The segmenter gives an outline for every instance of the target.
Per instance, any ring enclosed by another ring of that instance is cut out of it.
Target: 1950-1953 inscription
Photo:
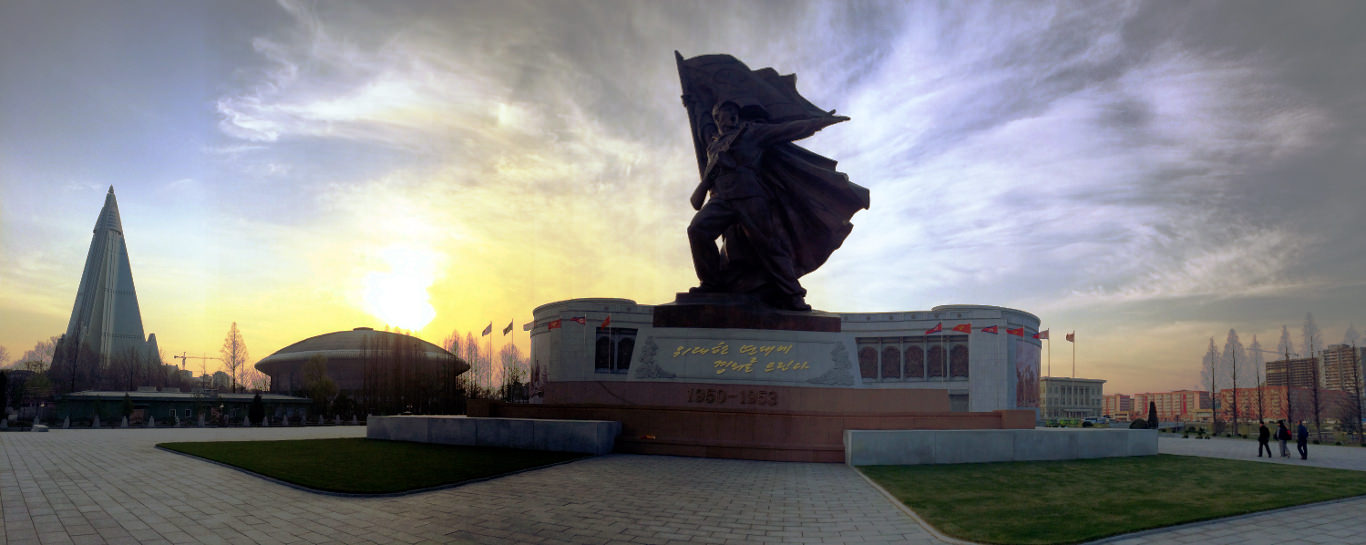
[[[776,406],[778,401],[778,395],[776,391],[768,390],[740,389],[714,388],[687,388],[688,397],[686,402],[697,404],[711,404],[720,405],[734,402],[739,405]]]

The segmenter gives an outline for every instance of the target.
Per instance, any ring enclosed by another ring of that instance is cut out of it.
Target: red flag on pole
[[[926,335],[934,334],[942,332],[942,322],[926,331]]]
[[[492,322],[490,322],[483,331],[481,335],[482,336],[486,336],[492,333]]]
[[[1067,334],[1066,335],[1065,337],[1068,342],[1075,342],[1075,332],[1072,332]]]
[[[586,317],[582,316],[578,316],[570,318],[570,320],[575,322],[581,325],[586,325]]]
[[[1042,330],[1033,335],[1033,339],[1045,340],[1049,339],[1049,330]]]
[[[600,326],[598,327],[604,328],[608,327],[611,323],[611,317],[609,314],[602,322]]]
[[[1022,337],[1024,334],[1024,327],[1018,328],[1007,328],[1006,331],[1009,334]]]
[[[969,323],[955,325],[952,329],[952,331],[966,333],[971,333],[972,329],[970,322]]]
[[[563,322],[559,319],[549,322],[548,327],[551,330],[561,328]]]
[[[999,334],[998,326],[995,325],[982,328],[981,327],[981,331],[985,333]]]
[[[510,321],[508,325],[503,329],[503,335],[505,336],[509,334],[512,330],[513,328],[513,321]]]

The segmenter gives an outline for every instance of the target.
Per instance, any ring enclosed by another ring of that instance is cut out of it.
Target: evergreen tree
[[[264,420],[265,414],[265,408],[263,402],[261,393],[258,391],[254,396],[250,405],[248,413],[248,416],[251,422],[258,425]]]
[[[1148,428],[1152,429],[1158,429],[1159,421],[1156,408],[1155,401],[1150,401],[1149,408]]]

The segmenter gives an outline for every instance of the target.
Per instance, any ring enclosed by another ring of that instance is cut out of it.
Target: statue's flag
[[[533,319],[533,322],[526,323],[521,327],[525,331],[531,331],[534,329],[535,323]]]
[[[1024,334],[1024,327],[1018,328],[1007,328],[1006,331],[1009,334],[1022,337]]]
[[[981,331],[985,333],[999,334],[999,330],[997,325],[990,326],[981,328]]]
[[[1066,335],[1065,337],[1068,342],[1075,342],[1075,332],[1072,332],[1067,334]]]
[[[1045,340],[1049,339],[1049,330],[1042,330],[1033,335],[1033,339]]]
[[[952,329],[952,331],[966,333],[971,334],[972,328],[970,323],[965,323],[956,325]]]
[[[484,336],[491,334],[492,330],[492,322],[490,322],[483,331],[481,335]]]
[[[548,330],[558,329],[562,327],[562,321],[559,319],[555,319],[557,320],[550,321],[548,325]]]
[[[942,322],[926,331],[926,335],[934,334],[942,332],[943,328],[942,327]]]
[[[587,320],[585,316],[578,316],[574,317],[571,317],[570,320],[575,322],[581,325],[586,325]]]
[[[513,321],[510,321],[508,325],[503,329],[503,335],[505,336],[509,334],[512,330],[513,328]]]

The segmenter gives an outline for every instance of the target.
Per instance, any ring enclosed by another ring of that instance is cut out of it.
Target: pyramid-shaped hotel
[[[68,327],[61,339],[53,363],[53,367],[97,365],[104,369],[116,358],[130,358],[143,364],[154,362],[159,358],[155,334],[145,337],[125,239],[114,191],[111,185],[93,230],[93,234]]]

